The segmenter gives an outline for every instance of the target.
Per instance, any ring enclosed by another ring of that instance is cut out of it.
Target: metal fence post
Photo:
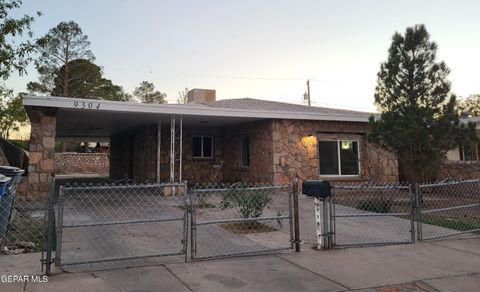
[[[417,231],[417,238],[420,242],[421,241],[423,240],[422,221],[422,213],[421,215],[422,207],[422,197],[420,185],[417,182],[415,185],[415,203],[416,211]]]
[[[196,223],[195,204],[195,200],[193,192],[194,192],[195,188],[194,186],[189,194],[190,198],[190,232],[191,238],[190,243],[191,253],[190,255],[192,260],[194,260],[196,255]]]
[[[411,229],[411,242],[414,243],[415,243],[416,239],[415,225],[416,211],[417,211],[416,204],[416,196],[417,190],[416,185],[414,186],[412,191],[412,184],[409,189],[410,197],[410,209],[411,215],[410,213]]]
[[[300,252],[300,233],[299,218],[298,197],[298,193],[299,183],[297,175],[294,179],[293,184],[293,205],[294,227],[294,238],[295,250],[296,252]]]
[[[55,266],[59,266],[61,263],[61,252],[62,238],[63,216],[64,193],[63,187],[64,186],[60,186],[59,190],[58,207],[58,221],[56,227],[56,235],[57,233],[56,239],[55,258],[54,262]]]
[[[48,196],[47,203],[47,238],[46,249],[45,270],[45,274],[48,276],[51,272],[51,264],[53,263],[52,258],[52,252],[53,232],[56,232],[53,230],[54,224],[54,220],[55,214],[54,210],[55,182],[55,176],[52,172],[52,179]]]
[[[189,261],[188,260],[188,251],[187,253],[188,247],[188,220],[191,206],[191,202],[190,197],[188,193],[188,186],[186,182],[185,181],[184,190],[185,197],[184,200],[184,208],[183,235],[183,251],[185,254],[185,262]]]

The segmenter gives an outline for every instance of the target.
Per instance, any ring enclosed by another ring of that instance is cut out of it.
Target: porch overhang
[[[264,119],[283,119],[337,121],[356,122],[368,122],[368,118],[364,117],[304,112],[286,112],[259,110],[247,110],[210,107],[204,104],[163,104],[159,105],[128,102],[119,102],[99,100],[91,100],[60,97],[26,96],[23,100],[27,112],[30,116],[33,108],[43,108],[56,111],[56,138],[80,138],[109,137],[116,133],[139,126],[143,124],[160,122],[168,124],[172,115],[183,116],[183,126],[191,126],[198,125],[199,127],[224,126]]]

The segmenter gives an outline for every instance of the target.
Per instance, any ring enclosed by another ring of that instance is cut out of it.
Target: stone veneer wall
[[[30,115],[31,131],[29,150],[28,183],[26,191],[28,195],[46,197],[50,188],[51,174],[54,170],[54,164],[56,125],[56,112],[52,109],[47,109],[43,108],[40,110],[33,108]]]
[[[62,153],[55,153],[55,161],[54,168],[56,174],[63,174],[84,173],[107,174],[109,173],[109,153],[85,153],[65,152]]]
[[[157,128],[156,124],[148,124],[136,128],[132,130],[124,131],[111,136],[110,143],[110,177],[114,179],[122,179],[126,177],[133,180],[137,183],[142,183],[148,181],[156,181],[156,169],[157,153],[156,155]]]
[[[225,181],[233,183],[241,181],[255,183],[273,183],[273,154],[272,131],[272,120],[265,120],[263,121],[250,122],[226,127],[224,133],[224,165],[223,169],[224,173]],[[248,134],[250,145],[250,167],[240,167],[240,137]]]
[[[276,120],[273,123],[273,148],[274,178],[274,183],[288,183],[297,175],[301,180],[322,178],[319,175],[319,162],[317,144],[317,134],[319,139],[325,139],[329,140],[338,139],[351,139],[359,141],[360,153],[360,176],[356,177],[328,177],[329,180],[371,180],[389,182],[398,181],[398,168],[395,157],[391,154],[367,142],[368,123],[348,122],[318,121]]]
[[[221,128],[210,127],[206,127],[193,128],[184,128],[183,135],[183,164],[182,179],[192,184],[199,183],[222,182],[224,179],[224,174],[223,172],[225,163],[222,164],[222,159],[224,151],[224,139]],[[213,136],[213,158],[193,158],[193,136]],[[171,141],[169,135],[165,140]],[[220,170],[216,173],[219,166]]]
[[[457,161],[445,160],[438,169],[437,178],[438,179],[452,178],[459,179],[476,179],[480,178],[480,161]]]

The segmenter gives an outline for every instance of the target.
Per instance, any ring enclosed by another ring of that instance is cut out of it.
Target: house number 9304
[[[74,108],[83,109],[94,109],[98,110],[100,107],[100,103],[96,102],[78,101],[74,101],[73,104]]]

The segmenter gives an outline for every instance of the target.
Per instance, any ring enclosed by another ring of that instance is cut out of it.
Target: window
[[[358,143],[357,141],[342,140],[340,141],[319,141],[319,149],[320,175],[359,175]]]
[[[250,166],[250,153],[249,136],[247,135],[240,137],[240,166],[242,167],[246,167]]]
[[[478,145],[474,143],[470,144],[464,145],[459,145],[459,157],[461,161],[477,161],[478,159],[479,148],[478,148],[480,145]]]
[[[193,157],[196,158],[212,158],[213,156],[213,137],[211,136],[197,136],[193,137],[193,143],[192,147]]]

